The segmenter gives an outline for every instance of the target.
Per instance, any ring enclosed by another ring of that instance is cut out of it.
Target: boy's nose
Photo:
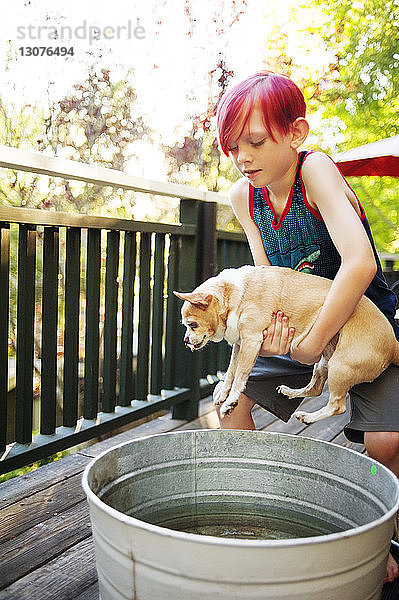
[[[238,162],[243,166],[245,167],[251,160],[250,153],[249,155],[248,149],[242,148],[243,149],[239,149],[237,157]]]

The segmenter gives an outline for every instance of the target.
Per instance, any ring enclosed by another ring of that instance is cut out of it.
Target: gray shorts
[[[363,443],[365,431],[399,431],[399,367],[390,365],[377,379],[370,383],[364,383],[354,386],[349,393],[350,397],[351,411],[350,421],[344,430],[346,437],[353,442]],[[293,388],[305,386],[310,380],[313,368],[292,360],[288,354],[283,356],[258,357],[243,394],[287,423],[292,414],[303,400],[303,398],[289,399],[276,392],[276,387],[283,384]]]

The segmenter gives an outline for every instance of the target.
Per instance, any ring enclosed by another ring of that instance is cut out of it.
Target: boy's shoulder
[[[338,167],[330,156],[321,151],[316,150],[308,153],[306,156],[301,169],[303,175],[304,174],[313,173],[317,170],[326,171],[339,171]]]
[[[245,202],[246,204],[248,197],[249,183],[247,179],[242,177],[234,182],[229,191],[229,198],[232,206]]]
[[[246,178],[242,177],[235,182],[231,187],[229,193],[229,200],[234,213],[244,228],[252,226],[253,222],[249,212],[249,188],[250,184]]]
[[[320,151],[314,151],[309,153],[303,163],[301,170],[301,175],[305,186],[310,185],[313,187],[318,184],[322,184],[323,188],[327,182],[338,184],[342,184],[343,178],[338,167],[330,156]]]

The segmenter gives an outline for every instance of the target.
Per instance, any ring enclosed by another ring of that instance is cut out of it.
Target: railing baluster
[[[228,365],[229,359],[231,352],[231,348],[226,341],[223,341],[218,344],[217,353],[217,371],[226,371]]]
[[[99,374],[99,317],[100,295],[100,272],[101,250],[101,230],[95,229],[89,229],[87,236],[87,260],[86,283],[86,322],[85,355],[84,396],[84,401],[83,416],[87,419],[92,419],[96,418],[98,406]]]
[[[9,312],[9,269],[10,247],[10,227],[6,224],[1,224],[0,229],[0,451],[4,450],[6,446],[7,436],[7,408],[8,386],[8,334]]]
[[[165,370],[164,385],[166,389],[173,389],[175,386],[175,360],[176,350],[177,328],[177,323],[179,323],[178,306],[177,299],[172,290],[177,290],[178,264],[179,258],[178,254],[179,244],[179,238],[174,235],[170,235],[170,241],[168,263],[167,298],[166,327],[165,354]]]
[[[21,224],[19,230],[18,271],[17,329],[18,331],[16,368],[17,372],[16,397],[16,421],[15,425],[16,441],[23,444],[32,442],[33,388],[34,333],[35,283],[36,237],[36,230],[29,225]]]
[[[248,263],[248,256],[247,254],[245,245],[243,243],[239,243],[239,260],[240,266],[246,265],[252,263]]]
[[[212,374],[216,374],[220,370],[221,364],[223,367],[223,358],[222,360],[223,353],[222,346],[223,342],[218,343],[210,345],[209,355],[210,353],[209,362],[209,372]],[[219,272],[227,267],[227,241],[223,240],[219,240],[217,246],[217,259]]]
[[[138,338],[137,375],[137,400],[146,400],[148,393],[149,357],[149,340],[150,318],[150,270],[151,248],[151,233],[142,233],[140,239],[140,282],[139,315]]]
[[[178,290],[183,291],[190,291],[198,285],[202,270],[200,263],[198,251],[199,238],[201,234],[200,205],[199,201],[183,199],[180,204],[180,220],[182,224],[194,224],[197,232],[196,236],[180,237],[178,272]],[[184,329],[176,323],[179,332],[176,342],[175,360],[176,364],[176,383],[178,387],[185,387],[190,389],[190,398],[185,402],[174,405],[172,416],[178,419],[195,419],[198,413],[200,394],[199,378],[200,374],[200,358],[198,354],[189,352],[185,346],[183,340]]]
[[[160,234],[156,234],[155,239],[155,266],[153,296],[152,331],[151,358],[151,380],[150,393],[155,395],[160,394],[162,386],[162,352],[163,330],[164,304],[164,281],[165,271],[164,266],[165,244],[165,237]]]
[[[252,265],[254,264],[253,258],[248,245],[249,244],[245,244],[245,256],[246,256],[245,260],[245,264]]]
[[[121,347],[120,370],[120,391],[118,404],[121,406],[129,406],[134,397],[133,364],[133,319],[134,289],[136,265],[136,233],[129,232],[125,232],[124,255],[123,293],[122,308],[122,334]]]
[[[43,269],[42,308],[42,341],[41,364],[41,411],[40,430],[42,434],[53,434],[56,426],[57,378],[57,328],[58,306],[58,273],[59,229],[54,227],[44,227]]]
[[[231,251],[231,265],[234,266],[240,266],[239,263],[239,246],[237,242],[232,242],[230,243]]]
[[[79,384],[78,379],[79,349],[79,329],[80,265],[81,232],[79,228],[67,228],[66,237],[66,263],[65,286],[65,313],[64,336],[64,369],[63,392],[63,425],[66,427],[74,427],[77,421],[78,413]]]
[[[222,239],[221,246],[219,253],[220,258],[220,262],[219,264],[221,265],[220,270],[222,270],[229,267],[230,265],[228,253],[228,242]]]
[[[118,281],[120,232],[112,230],[107,233],[106,283],[105,284],[105,314],[104,337],[103,389],[102,411],[107,412],[113,412],[116,404],[116,382],[117,360],[117,320],[118,298]]]

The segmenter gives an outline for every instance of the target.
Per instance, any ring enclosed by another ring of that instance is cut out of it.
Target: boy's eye
[[[235,152],[237,150],[237,146],[233,146],[235,147],[229,147],[228,150],[230,152]]]
[[[265,139],[262,140],[258,142],[252,142],[252,146],[253,146],[257,147],[262,145],[264,143]]]

